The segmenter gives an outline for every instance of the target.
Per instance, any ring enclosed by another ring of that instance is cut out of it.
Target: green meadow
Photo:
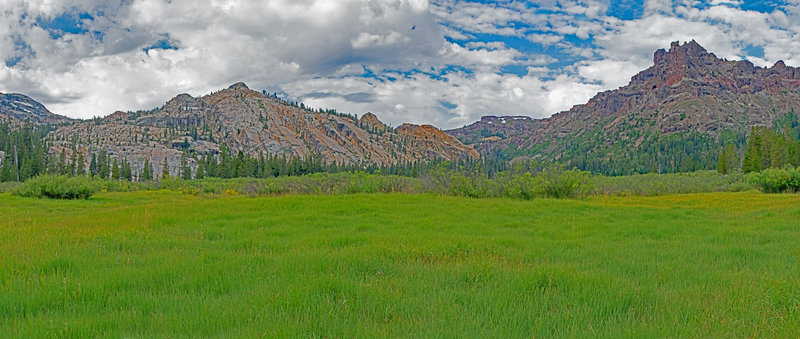
[[[23,198],[0,193],[0,337],[447,337],[800,337],[800,196],[795,194],[718,193],[637,197],[593,197],[583,200],[536,199],[528,201],[496,198],[481,199],[423,194],[293,195],[272,197],[210,196],[154,191],[99,194],[88,200],[65,201]]]

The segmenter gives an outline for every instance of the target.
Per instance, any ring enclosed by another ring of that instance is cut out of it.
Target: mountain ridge
[[[20,126],[27,121],[36,124],[50,124],[57,125],[71,122],[75,120],[50,112],[45,106],[26,95],[18,93],[0,93],[0,122],[6,122],[15,126]]]
[[[52,143],[51,153],[58,154],[64,151],[69,158],[73,148],[84,154],[85,159],[91,159],[91,154],[104,150],[113,157],[124,159],[132,165],[134,171],[140,170],[146,159],[153,165],[157,173],[161,173],[161,165],[166,159],[170,173],[178,173],[183,152],[195,155],[219,155],[223,144],[234,154],[241,152],[249,156],[272,155],[304,159],[315,156],[323,163],[345,165],[390,165],[437,159],[450,160],[480,157],[476,151],[431,125],[404,124],[395,129],[380,122],[374,114],[368,113],[360,119],[333,111],[313,110],[303,106],[299,107],[274,97],[250,89],[241,81],[224,89],[204,96],[196,97],[184,93],[177,95],[155,110],[135,112],[116,112],[103,118],[75,122],[52,131],[47,137]],[[189,158],[189,165],[195,171],[198,162]]]
[[[771,67],[757,67],[748,61],[731,61],[720,59],[693,40],[682,44],[673,41],[669,50],[659,49],[654,54],[653,65],[633,76],[629,84],[614,90],[600,92],[587,102],[547,118],[531,120],[516,129],[489,127],[487,121],[482,120],[464,127],[447,131],[466,143],[471,144],[482,154],[510,158],[518,156],[532,156],[589,170],[610,169],[606,174],[622,174],[634,172],[672,172],[712,168],[716,153],[722,142],[732,142],[740,147],[746,139],[747,127],[753,125],[770,125],[790,114],[800,111],[800,69],[788,66],[780,61]],[[665,152],[663,148],[677,147],[678,139],[699,145],[697,149]],[[476,132],[484,130],[505,134],[502,139],[477,139]],[[632,154],[635,159],[632,171],[619,170],[621,162],[630,160]]]

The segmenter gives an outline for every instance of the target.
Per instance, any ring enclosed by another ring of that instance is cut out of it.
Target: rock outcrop
[[[532,133],[536,123],[531,117],[523,116],[485,116],[479,121],[459,129],[454,129],[446,131],[449,134],[468,144],[478,144],[487,143]]]
[[[145,159],[149,159],[158,174],[166,157],[172,173],[176,173],[182,152],[201,155],[216,155],[223,143],[235,154],[240,151],[253,156],[274,154],[302,158],[314,156],[326,163],[347,164],[390,164],[437,159],[460,159],[480,156],[475,150],[432,126],[403,125],[395,130],[379,121],[374,114],[367,113],[359,120],[353,116],[309,110],[249,89],[244,83],[237,83],[226,89],[198,98],[183,93],[170,100],[162,107],[153,111],[129,113],[117,112],[100,120],[79,122],[59,128],[48,135],[53,142],[53,152],[71,152],[71,144],[78,144],[87,152],[86,159],[91,159],[90,153],[103,149],[113,156],[127,159],[135,171],[141,169]]]

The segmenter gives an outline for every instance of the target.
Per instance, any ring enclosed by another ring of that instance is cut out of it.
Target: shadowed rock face
[[[252,155],[275,154],[296,157],[319,156],[325,163],[352,164],[389,164],[438,158],[451,160],[478,156],[476,151],[432,126],[404,125],[395,130],[382,123],[371,113],[366,114],[359,120],[346,116],[316,112],[288,105],[281,101],[251,90],[244,83],[237,83],[226,89],[198,98],[185,94],[180,94],[158,109],[150,112],[132,113],[117,112],[97,122],[87,121],[60,128],[48,135],[53,141],[53,153],[65,149],[68,154],[73,140],[87,152],[105,149],[114,156],[126,158],[135,170],[140,169],[145,159],[149,159],[158,174],[165,157],[172,171],[176,173],[183,149],[198,154],[217,154],[223,142],[235,153],[241,152]]]
[[[9,94],[0,93],[0,122],[7,122],[15,126],[21,125],[25,121],[35,124],[56,124],[69,123],[71,119],[58,115],[54,114],[49,111],[40,103],[22,94],[13,93]]]
[[[800,69],[786,66],[781,60],[769,68],[756,67],[748,61],[729,61],[720,59],[692,40],[684,45],[674,41],[668,51],[662,49],[655,52],[653,66],[633,76],[629,84],[616,90],[601,92],[584,104],[544,119],[526,121],[521,125],[500,128],[497,119],[509,120],[513,117],[486,117],[468,127],[447,131],[468,144],[473,144],[480,153],[487,154],[511,147],[518,149],[536,149],[536,156],[555,159],[571,144],[583,144],[584,149],[604,152],[604,148],[618,145],[624,141],[626,150],[633,153],[647,144],[673,134],[683,132],[696,132],[716,138],[724,130],[745,133],[749,125],[769,125],[789,112],[800,112]],[[479,135],[480,130],[491,135],[503,134],[498,138],[486,138]]]

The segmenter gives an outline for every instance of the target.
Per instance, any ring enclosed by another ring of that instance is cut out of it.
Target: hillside
[[[469,126],[447,132],[476,148],[480,153],[508,159],[520,156],[532,156],[548,161],[557,161],[584,169],[607,174],[625,174],[633,172],[673,172],[714,168],[720,147],[729,142],[741,149],[746,139],[748,127],[754,125],[774,126],[777,122],[797,123],[795,112],[800,112],[800,69],[787,66],[781,61],[768,68],[757,67],[748,61],[729,61],[718,58],[695,42],[682,43],[673,42],[669,51],[659,50],[654,53],[654,65],[634,76],[629,84],[616,90],[601,92],[586,103],[544,119],[527,121],[520,127],[498,127],[498,119],[509,121],[513,117],[485,118]],[[503,137],[488,138],[479,133]]]
[[[0,123],[4,122],[14,126],[20,126],[27,121],[34,124],[46,124],[55,125],[69,123],[72,119],[51,113],[44,105],[23,94],[14,93],[6,94],[0,93]]]
[[[313,156],[328,164],[359,165],[408,163],[421,160],[474,158],[479,156],[475,150],[432,126],[404,124],[394,129],[380,122],[374,114],[367,113],[358,120],[353,116],[307,109],[249,89],[244,83],[237,83],[226,89],[198,98],[183,93],[170,100],[162,107],[152,111],[128,112],[117,112],[101,119],[79,122],[57,129],[49,134],[48,138],[52,143],[52,154],[66,153],[67,158],[71,157],[73,144],[90,160],[91,154],[104,150],[113,158],[124,159],[131,164],[134,172],[141,170],[145,160],[149,159],[157,174],[161,172],[161,165],[166,157],[171,173],[177,173],[183,151],[191,155],[218,155],[224,143],[234,156],[240,152],[254,157],[274,155],[303,159]],[[195,159],[189,159],[190,167],[196,168]]]

